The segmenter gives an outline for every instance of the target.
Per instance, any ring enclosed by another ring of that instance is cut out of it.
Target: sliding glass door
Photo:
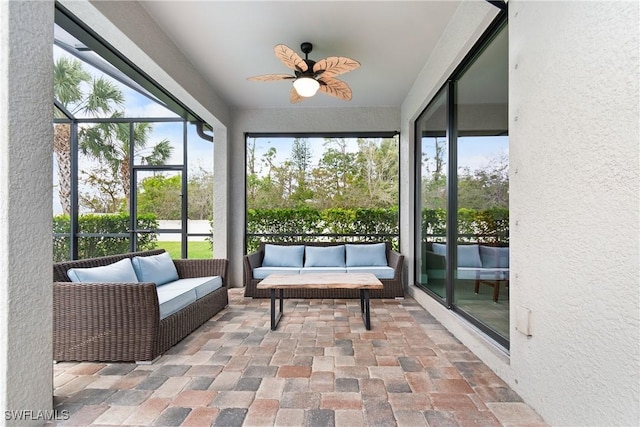
[[[508,171],[509,163],[508,110],[508,29],[506,23],[497,25],[439,92],[416,121],[416,285],[468,320],[507,349],[509,340],[509,193]]]

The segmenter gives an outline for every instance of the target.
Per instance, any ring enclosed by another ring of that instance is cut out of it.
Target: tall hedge
[[[483,210],[460,208],[458,211],[458,229],[459,241],[468,242],[499,243],[509,243],[509,213],[508,209],[502,208],[494,208]],[[446,228],[447,226],[445,209],[424,209],[422,212],[422,220],[423,240],[428,241],[436,241],[446,237]]]
[[[101,236],[91,237],[78,236],[78,258],[83,259],[129,252],[129,238],[128,231],[130,227],[128,214],[121,213],[117,214],[82,214],[78,218],[79,233],[104,234],[126,234],[126,236],[112,237]],[[55,262],[70,260],[70,217],[66,215],[58,215],[53,217],[53,254]],[[156,248],[157,235],[153,233],[138,234],[138,250],[145,250]],[[156,216],[152,214],[138,215],[137,223],[138,229],[157,229],[159,225]],[[65,236],[56,236],[56,234],[65,234]]]
[[[348,240],[361,241],[393,240],[397,246],[398,226],[398,207],[388,208],[356,209],[335,208],[323,209],[304,208],[248,209],[247,214],[247,252],[256,250],[260,241],[278,242],[311,240],[342,241]]]
[[[397,207],[387,208],[335,208],[324,209],[304,208],[247,209],[247,253],[256,251],[260,241],[281,242],[291,242],[309,240],[342,241],[370,241],[391,240],[397,250],[399,233],[399,216]],[[496,208],[484,210],[478,210],[461,208],[458,212],[458,231],[461,241],[495,242],[508,243],[509,227],[508,209]],[[446,209],[423,209],[422,214],[423,239],[427,241],[440,240],[446,236]]]

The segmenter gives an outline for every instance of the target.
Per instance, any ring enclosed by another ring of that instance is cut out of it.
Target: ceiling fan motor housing
[[[303,42],[301,45],[301,51],[307,55],[312,51],[313,47],[312,43],[308,42]]]

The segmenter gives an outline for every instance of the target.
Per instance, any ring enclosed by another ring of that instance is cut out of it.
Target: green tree
[[[82,192],[79,195],[79,202],[80,206],[90,209],[93,213],[116,213],[121,211],[126,204],[122,190],[118,184],[117,180],[106,165],[99,163],[98,166],[88,170],[83,170],[80,172],[81,176],[81,181],[90,184],[91,188],[98,191]]]
[[[188,215],[189,219],[202,220],[212,220],[213,208],[214,174],[201,168],[189,176],[188,189]]]
[[[142,214],[154,214],[157,218],[165,220],[181,220],[182,184],[182,177],[178,175],[168,176],[158,174],[144,179],[138,187],[137,200],[138,212]],[[213,174],[201,168],[189,175],[188,186],[188,218],[198,220],[211,220],[213,211]]]
[[[399,163],[397,138],[386,138],[381,140],[367,139],[361,139],[357,140],[359,149],[356,158],[356,167],[357,171],[354,184],[350,193],[350,199],[354,201],[354,206],[365,207],[388,207],[396,205],[398,201],[398,185]]]
[[[422,180],[421,191],[422,207],[432,209],[446,209],[447,203],[446,168],[446,139],[435,137],[428,140],[428,145],[433,144],[433,157],[430,158],[427,152],[423,152],[422,161]],[[423,138],[423,147],[426,141]]]
[[[508,157],[503,154],[489,160],[486,166],[472,171],[467,167],[459,174],[458,181],[458,203],[460,207],[472,209],[483,210],[495,208],[508,208],[509,202]]]
[[[350,206],[350,201],[347,196],[347,189],[354,182],[354,177],[357,172],[355,165],[355,153],[347,152],[347,141],[343,138],[325,138],[324,146],[325,150],[317,168],[312,172],[317,203],[322,207],[339,206]]]
[[[165,176],[160,174],[143,179],[138,186],[137,201],[138,212],[145,214],[154,214],[157,218],[165,220],[177,220],[181,219],[182,180],[180,175]]]
[[[73,115],[80,114],[90,115],[94,117],[105,117],[124,104],[124,97],[114,84],[103,78],[92,78],[87,71],[83,69],[82,63],[78,60],[61,57],[54,63],[54,97],[62,106],[66,110]],[[71,161],[70,144],[71,138],[70,125],[59,123],[54,126],[54,153],[56,157],[59,183],[58,191],[63,212],[67,215],[71,212],[70,196],[71,186]],[[64,118],[65,114],[59,109],[55,107],[54,112],[55,118]]]
[[[149,137],[153,129],[151,124],[146,122],[133,123],[133,134],[131,138],[129,123],[111,123],[100,123],[94,126],[80,131],[80,149],[83,154],[87,154],[107,164],[114,176],[118,178],[128,205],[130,198],[130,157],[134,156],[135,161],[141,164],[156,165],[164,164],[171,156],[173,149],[168,139],[163,139],[152,147],[149,147]],[[114,113],[111,117],[116,118],[122,117],[121,113]],[[133,153],[129,152],[131,144],[133,148]]]
[[[314,193],[309,187],[309,169],[311,165],[312,152],[307,139],[301,138],[295,138],[292,147],[291,160],[290,164],[293,168],[293,177],[295,181],[295,187],[291,193],[289,198],[294,206],[301,206],[305,205],[307,201],[313,197]]]

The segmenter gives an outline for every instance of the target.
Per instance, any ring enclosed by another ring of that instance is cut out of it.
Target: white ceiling
[[[243,108],[288,107],[291,81],[261,82],[248,81],[247,77],[263,74],[291,72],[272,54],[275,44],[286,44],[304,58],[299,45],[307,40],[314,46],[309,58],[316,61],[329,56],[347,56],[362,63],[358,69],[338,77],[352,87],[353,99],[347,102],[320,93],[296,105],[296,108],[348,106],[400,106],[460,3],[458,0],[438,1],[417,0],[409,1],[210,1],[143,1],[143,6],[229,106]]]

